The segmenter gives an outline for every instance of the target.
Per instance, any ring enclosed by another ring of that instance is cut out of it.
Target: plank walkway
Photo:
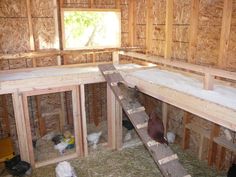
[[[122,77],[112,64],[106,64],[104,65],[100,65],[98,66],[105,79],[113,92],[116,98],[119,102],[125,112],[134,126],[136,130],[146,147],[149,151],[158,166],[164,177],[191,177],[186,171],[180,163],[177,155],[172,151],[170,147],[164,144],[161,144],[155,141],[150,138],[147,132],[147,123],[149,118],[145,111],[145,108],[137,101],[130,103],[130,98],[127,98],[127,93],[124,97],[124,91],[120,89],[116,84],[121,81],[125,82]]]

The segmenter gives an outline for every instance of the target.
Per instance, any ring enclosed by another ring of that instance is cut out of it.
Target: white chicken
[[[87,136],[87,140],[89,145],[93,145],[93,148],[96,149],[97,147],[97,145],[99,141],[101,134],[102,136],[102,131],[99,132],[95,133],[97,132],[93,133],[92,133]]]

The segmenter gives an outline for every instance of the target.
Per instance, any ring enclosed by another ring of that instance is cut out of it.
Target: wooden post
[[[172,56],[172,37],[173,21],[173,0],[167,0],[166,3],[166,16],[165,33],[165,56],[163,57],[170,59]]]
[[[35,96],[36,102],[37,115],[39,127],[39,133],[41,137],[45,135],[46,133],[46,129],[45,120],[43,116],[42,118],[41,107],[41,101],[40,96]]]
[[[8,113],[8,108],[7,99],[7,95],[1,95],[2,99],[3,115],[2,113],[3,122],[5,126],[4,125],[4,130],[8,135],[9,137],[10,135],[10,127]]]
[[[84,155],[86,156],[88,155],[88,151],[87,136],[87,129],[86,114],[85,98],[85,89],[83,84],[81,85],[80,86],[80,94],[81,108],[81,112],[82,120],[81,118],[82,123],[80,124],[82,124],[82,128],[83,144]]]
[[[121,4],[120,0],[115,0],[116,5],[116,9],[120,9],[120,2]]]
[[[107,113],[108,129],[108,147],[112,149],[115,149],[116,147],[116,133],[115,116],[116,112],[115,107],[115,97],[109,85],[107,85]]]
[[[26,127],[24,115],[23,108],[22,100],[22,96],[17,92],[16,92],[12,94],[13,106],[14,110],[15,120],[17,132],[17,134],[21,159],[25,161],[30,162],[29,151],[28,147],[28,143]]]
[[[232,0],[224,0],[223,16],[222,21],[221,33],[220,44],[219,57],[218,62],[218,66],[222,68],[226,68],[227,64],[227,52],[229,44],[230,38],[230,31],[232,15],[232,10],[233,5],[232,4]]]
[[[197,50],[197,37],[198,25],[199,9],[199,0],[192,0],[191,3],[191,17],[190,17],[189,40],[188,57],[188,62],[193,63],[195,63],[195,58]]]
[[[219,136],[220,130],[220,126],[216,124],[213,124],[210,137],[208,149],[208,164],[209,166],[213,165],[213,164],[216,160],[217,149],[217,145],[214,141],[214,138]]]
[[[119,150],[122,148],[122,143],[123,145],[122,140],[122,108],[117,100],[115,100],[115,115],[116,113],[115,117],[116,121],[115,119],[116,125],[116,149]]]
[[[186,124],[190,123],[191,119],[190,117],[190,113],[186,112],[184,112],[183,121],[183,132],[182,147],[183,149],[187,149],[189,147],[190,135],[190,131],[187,127],[186,129]]]
[[[225,161],[226,149],[225,147],[218,145],[219,149],[219,156],[217,160],[216,165],[217,170],[220,170],[218,171],[222,170],[223,166],[221,165],[224,164]]]
[[[146,17],[146,53],[149,52],[150,52],[152,45],[153,24],[153,0],[147,0]]]
[[[119,55],[118,51],[116,51],[112,53],[112,56],[113,64],[119,64]]]
[[[212,74],[206,73],[204,77],[204,89],[209,90],[213,90],[214,82],[214,76],[210,75]]]
[[[165,133],[164,131],[165,138],[167,136],[168,122],[168,104],[164,102],[162,102],[162,118],[164,126]]]

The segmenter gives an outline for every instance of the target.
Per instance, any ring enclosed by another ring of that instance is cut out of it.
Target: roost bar
[[[1,0],[0,5],[0,173],[4,176],[12,175],[10,170],[4,165],[4,161],[9,160],[18,155],[33,168],[30,176],[55,176],[55,172],[60,173],[54,168],[63,161],[69,161],[78,176],[136,176],[195,177],[226,176],[231,166],[236,163],[236,136],[236,49],[236,2],[231,0],[218,0],[214,1],[204,0],[164,0],[160,1],[148,0],[43,0],[19,0],[15,1]],[[168,141],[168,145],[154,140],[147,134],[149,116],[154,110],[165,128],[161,135]],[[125,84],[126,93],[117,85],[121,82]],[[137,88],[137,100],[130,95],[134,92],[133,88]]]

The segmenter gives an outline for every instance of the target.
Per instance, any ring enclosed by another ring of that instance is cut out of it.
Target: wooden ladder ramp
[[[134,126],[136,130],[146,147],[149,151],[159,168],[164,177],[191,177],[179,162],[177,154],[174,153],[169,146],[157,142],[152,140],[149,136],[147,132],[147,123],[149,118],[145,111],[145,109],[137,100],[132,104],[129,102],[127,96],[123,96],[121,89],[117,85],[118,82],[125,82],[123,78],[120,74],[112,64],[106,64],[104,65],[100,65],[98,66],[105,79],[113,92],[116,98],[119,102],[125,112]]]

